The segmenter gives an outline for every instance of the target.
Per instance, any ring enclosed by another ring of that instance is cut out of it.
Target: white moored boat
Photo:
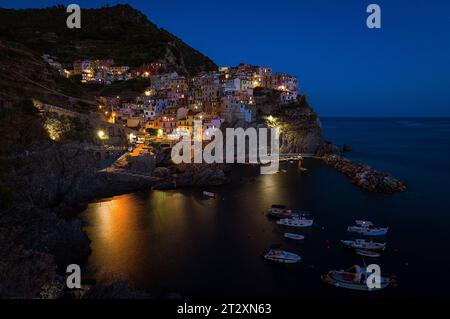
[[[284,236],[286,238],[288,238],[296,240],[303,240],[304,238],[304,236],[302,235],[291,233],[285,233]]]
[[[291,227],[303,228],[304,227],[311,227],[313,223],[313,219],[299,218],[283,218],[285,219],[281,219],[276,222],[279,225]]]
[[[268,260],[269,260],[282,263],[295,263],[300,262],[301,258],[299,255],[289,252],[281,250],[275,249],[271,249],[266,253],[264,254],[264,258]]]
[[[323,282],[330,284],[337,287],[363,291],[375,291],[383,289],[387,287],[392,282],[389,278],[381,276],[379,286],[379,288],[375,287],[371,288],[370,289],[367,283],[368,277],[372,274],[367,272],[366,268],[356,265],[346,270],[334,270],[330,271],[326,274],[321,277]]]
[[[364,236],[383,236],[387,234],[388,232],[388,227],[374,227],[354,226],[349,226],[347,230],[349,232],[358,234]]]
[[[358,239],[354,240],[341,240],[341,241],[345,246],[357,249],[368,250],[384,250],[386,245],[386,243],[382,243],[367,241],[363,239]]]

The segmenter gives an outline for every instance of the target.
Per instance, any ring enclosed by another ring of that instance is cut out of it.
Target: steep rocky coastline
[[[0,252],[0,296],[14,298],[60,297],[71,292],[65,291],[64,278],[65,267],[71,263],[80,263],[90,254],[89,241],[84,232],[80,221],[71,212],[77,212],[80,203],[144,189],[168,189],[219,185],[228,182],[227,172],[231,169],[228,164],[187,164],[175,165],[171,164],[168,150],[156,147],[155,166],[149,171],[149,166],[124,163],[114,166],[112,170],[98,170],[97,161],[93,153],[84,149],[80,143],[47,143],[41,148],[17,154],[9,159],[14,163],[1,180],[0,187],[15,190],[12,208],[2,210],[0,217],[0,245],[5,248]],[[270,114],[275,120],[267,120],[268,114],[260,113],[259,121],[251,125],[270,127],[275,124],[282,132],[281,153],[309,153],[319,155],[324,163],[340,171],[351,178],[357,186],[367,191],[389,193],[405,190],[405,185],[388,174],[379,172],[364,164],[356,163],[342,157],[340,149],[332,143],[324,141],[319,119],[310,106],[305,104],[289,106],[282,110],[272,109]],[[112,287],[92,286],[86,290],[86,296],[96,298],[109,293],[113,297],[143,295],[118,283]]]
[[[54,34],[42,33],[37,42],[35,34],[29,34],[29,28],[14,28],[15,23],[22,24],[25,19],[17,19],[28,12],[33,15],[38,27],[46,29],[56,21],[41,16],[41,11],[14,12],[6,9],[0,11],[12,33],[0,29],[0,68],[3,72],[0,76],[0,121],[4,141],[0,149],[0,298],[57,298],[64,297],[81,298],[65,288],[65,268],[70,263],[82,264],[90,253],[90,242],[77,215],[83,204],[92,200],[140,190],[214,186],[227,183],[230,166],[223,164],[189,164],[173,165],[166,150],[157,147],[154,166],[139,162],[117,165],[108,170],[99,170],[98,161],[80,140],[54,142],[49,139],[41,118],[37,111],[24,105],[20,110],[14,103],[24,98],[36,99],[82,112],[88,112],[95,104],[79,86],[62,77],[41,59],[40,55],[23,46],[30,45],[40,53],[48,52],[65,58],[67,62],[88,56],[114,57],[117,62],[127,63],[130,57],[120,38],[117,45],[95,39],[99,33],[96,10],[89,11],[85,17],[90,18],[88,37],[77,45],[75,51],[65,27]],[[320,120],[303,95],[291,105],[280,105],[276,92],[256,92],[256,121],[250,124],[239,122],[230,124],[235,127],[278,127],[281,132],[280,152],[316,154],[328,165],[348,175],[356,185],[367,191],[389,193],[404,190],[406,185],[387,174],[378,172],[367,166],[342,158],[338,147],[324,140]],[[140,47],[133,59],[136,66],[146,61],[159,61],[184,74],[195,74],[201,71],[215,70],[217,66],[209,59],[165,31],[149,23],[146,18],[126,6],[100,10],[104,18],[112,11],[125,22],[131,22],[141,31],[139,44],[150,43],[151,47]],[[124,283],[115,283],[107,287],[90,283],[83,289],[84,298],[149,298],[147,294],[130,288]],[[60,18],[66,15],[64,8],[54,8],[46,11],[57,11]],[[62,46],[52,45],[54,36]],[[23,44],[4,42],[4,38]]]
[[[306,96],[300,96],[297,101],[284,105],[279,104],[279,92],[272,90],[255,89],[256,111],[257,115],[256,120],[257,123],[262,123],[268,126],[277,128],[280,132],[280,153],[298,153],[315,154],[326,145],[323,135],[320,120],[308,102]]]
[[[0,283],[0,298],[53,298],[72,294],[65,287],[64,269],[71,263],[82,264],[90,252],[90,242],[83,230],[81,222],[76,216],[81,204],[96,199],[152,188],[164,189],[210,185],[219,185],[227,181],[225,174],[226,168],[221,165],[213,165],[201,164],[158,167],[150,175],[146,170],[141,173],[124,169],[112,170],[98,170],[94,153],[83,149],[80,144],[73,143],[60,145],[56,144],[18,154],[8,159],[12,165],[0,182],[1,187],[14,190],[14,198],[12,206],[0,210]],[[135,291],[122,283],[106,287],[95,285],[86,290],[86,298],[110,297],[125,298],[132,296],[150,297],[144,293]]]
[[[280,138],[280,153],[284,154],[291,153],[298,153],[315,155],[327,165],[341,172],[350,177],[355,185],[366,191],[371,192],[386,193],[401,192],[406,189],[405,184],[389,174],[375,170],[369,166],[349,160],[343,157],[343,153],[351,150],[350,145],[345,145],[341,148],[331,142],[325,140],[323,134],[320,120],[309,104],[305,96],[300,96],[297,102],[282,106],[274,102],[274,92],[266,91],[258,92],[257,102],[259,121],[279,129],[281,133]]]
[[[315,154],[325,143],[322,132],[320,120],[315,112],[308,105],[303,107],[294,107],[288,108],[279,116],[279,127],[281,131],[280,152],[283,153],[292,153]]]

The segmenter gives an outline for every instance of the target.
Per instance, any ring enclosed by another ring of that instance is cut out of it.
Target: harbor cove
[[[158,297],[268,297],[285,298],[308,297],[359,297],[360,293],[324,285],[320,276],[331,269],[346,269],[355,264],[372,263],[372,259],[361,257],[341,245],[340,240],[353,238],[345,230],[355,219],[375,220],[379,224],[389,226],[386,249],[375,262],[381,266],[382,272],[394,275],[396,279],[395,287],[374,293],[370,298],[395,297],[444,297],[449,295],[442,281],[438,285],[427,276],[430,265],[446,265],[450,262],[448,254],[439,254],[440,247],[450,244],[445,237],[445,229],[450,226],[450,220],[446,215],[448,200],[445,195],[449,171],[446,164],[450,158],[450,152],[442,152],[442,146],[450,141],[450,119],[397,119],[323,118],[322,122],[325,136],[339,144],[348,143],[353,148],[347,157],[393,173],[406,181],[408,188],[405,192],[394,194],[371,193],[360,189],[341,173],[313,158],[304,158],[303,165],[307,172],[300,170],[297,162],[280,162],[280,172],[272,175],[260,175],[257,167],[241,166],[233,169],[231,181],[223,186],[207,188],[217,196],[210,198],[204,196],[202,187],[167,191],[157,190],[145,190],[91,202],[82,214],[85,230],[91,240],[91,252],[86,265],[90,275],[101,283],[123,280]],[[285,229],[266,216],[269,208],[276,203],[308,211],[314,216],[314,226],[299,231],[305,240],[297,241],[284,238]],[[299,264],[287,265],[265,262],[261,255],[270,247],[280,247],[303,257]],[[427,236],[417,236],[417,223],[422,224],[420,233]]]

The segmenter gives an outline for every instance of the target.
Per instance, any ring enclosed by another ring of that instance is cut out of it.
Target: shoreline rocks
[[[387,173],[378,171],[367,165],[349,160],[341,156],[333,155],[325,155],[321,157],[324,163],[351,178],[354,184],[368,192],[387,193],[402,192],[406,190],[406,186],[404,183]]]

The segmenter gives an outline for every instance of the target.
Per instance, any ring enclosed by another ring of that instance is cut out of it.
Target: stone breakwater
[[[332,167],[351,178],[354,184],[366,191],[370,192],[385,193],[401,192],[406,190],[406,185],[402,182],[387,173],[377,171],[369,166],[361,163],[355,162],[338,155],[326,155],[322,157],[323,162],[329,166]]]

